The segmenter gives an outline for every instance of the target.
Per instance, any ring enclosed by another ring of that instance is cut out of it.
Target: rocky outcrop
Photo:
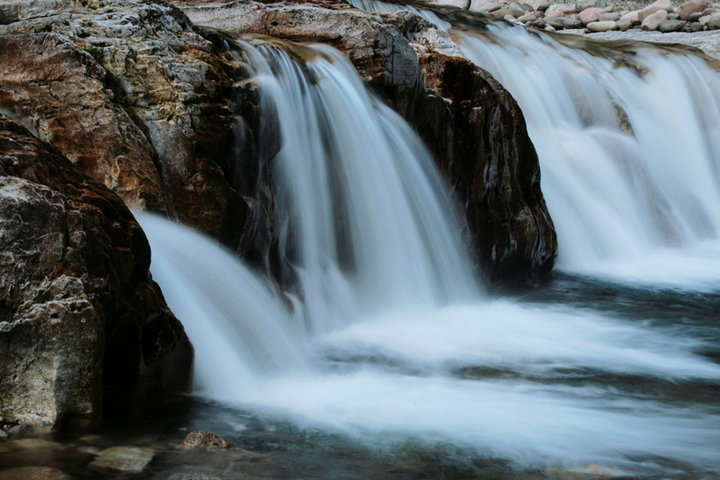
[[[82,174],[56,150],[38,140],[19,124],[0,117],[0,422],[62,427],[81,427],[93,425],[101,419],[104,407],[109,413],[144,403],[158,395],[183,389],[188,386],[192,349],[181,325],[167,308],[158,287],[149,277],[150,250],[145,236],[120,198]]]
[[[371,14],[351,9],[345,4],[326,2],[315,4],[258,3],[246,1],[211,4],[185,5],[185,11],[194,22],[211,27],[220,27],[236,37],[247,33],[267,35],[293,41],[324,41],[342,50],[353,63],[368,84],[415,127],[437,158],[439,166],[453,188],[461,210],[467,219],[479,266],[492,279],[500,279],[550,270],[557,248],[554,230],[539,187],[540,175],[537,156],[527,134],[523,115],[514,100],[490,75],[459,56],[459,52],[447,34],[413,13],[405,11],[386,15]],[[256,227],[254,235],[266,239],[259,244],[272,244],[273,233],[267,233],[268,228]],[[255,110],[243,112],[252,137]],[[264,206],[261,213],[266,215],[270,209]]]
[[[144,208],[172,216],[205,232],[232,247],[239,239],[243,228],[247,206],[229,182],[233,162],[232,67],[221,57],[223,48],[202,37],[178,9],[165,3],[139,0],[105,0],[94,2],[67,0],[28,0],[0,4],[0,111],[24,125],[37,137],[53,145],[83,171],[117,193],[133,208]]]
[[[456,197],[464,207],[467,222],[477,246],[482,270],[493,280],[525,276],[529,273],[547,271],[552,266],[557,248],[556,236],[540,187],[540,172],[536,153],[527,133],[524,117],[514,99],[491,75],[466,59],[429,52],[422,55],[420,63],[426,84],[438,97],[424,95],[417,97],[409,116],[435,153],[447,178],[451,179]]]

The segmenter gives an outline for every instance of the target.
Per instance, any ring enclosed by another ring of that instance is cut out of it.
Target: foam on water
[[[196,347],[197,377],[203,394],[267,415],[280,416],[302,426],[342,433],[369,444],[395,448],[407,441],[462,455],[503,458],[521,467],[603,465],[634,472],[670,474],[668,462],[681,471],[719,468],[720,412],[718,405],[664,395],[656,389],[684,381],[715,389],[720,382],[720,365],[699,353],[708,346],[681,325],[660,328],[651,322],[610,317],[584,309],[524,306],[507,300],[487,300],[473,278],[450,197],[421,141],[398,116],[369,94],[350,64],[331,48],[317,47],[302,61],[274,46],[260,46],[244,44],[248,64],[263,95],[263,106],[279,125],[282,144],[271,164],[278,182],[273,185],[281,234],[279,239],[282,267],[295,274],[292,312],[265,282],[214,243],[185,228],[144,214],[140,219],[153,248],[152,272]],[[545,176],[561,187],[549,195],[563,211],[554,212],[564,246],[570,249],[560,262],[567,268],[589,268],[593,261],[622,261],[630,251],[636,258],[676,243],[687,253],[703,242],[712,253],[718,207],[693,194],[712,187],[713,143],[692,153],[701,160],[697,169],[664,163],[665,173],[629,161],[644,150],[637,140],[644,134],[629,99],[623,104],[637,136],[615,131],[616,111],[586,91],[586,69],[573,61],[579,75],[570,75],[564,95],[547,105],[563,112],[588,97],[587,118],[556,122],[556,114],[539,107],[528,114],[529,124],[551,122],[548,142],[563,164]],[[569,382],[564,376],[567,371],[584,371],[589,381]],[[642,395],[628,388],[646,380],[654,386]],[[703,118],[701,129],[712,129],[713,113],[696,113]],[[681,175],[700,190],[672,186]],[[687,279],[714,275],[698,267]],[[611,385],[594,379],[593,375],[617,379]],[[660,195],[662,208],[652,207],[654,194]],[[687,69],[701,68],[688,59]],[[659,264],[661,278],[669,273]]]
[[[498,25],[479,35],[459,35],[461,49],[470,59],[493,74],[516,98],[524,114],[540,160],[543,192],[558,233],[559,253],[557,265],[561,269],[639,282],[661,283],[692,288],[716,289],[720,273],[720,77],[699,57],[642,52],[630,59],[635,68],[619,67],[613,59],[600,58],[523,29]]]

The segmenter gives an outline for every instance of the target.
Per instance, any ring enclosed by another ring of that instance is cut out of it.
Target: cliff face
[[[181,325],[168,309],[159,289],[149,276],[150,250],[143,232],[119,197],[82,174],[55,149],[36,139],[22,125],[0,118],[0,422],[62,427],[90,426],[99,422],[104,407],[113,412],[136,405],[163,394],[188,388],[192,349]]]
[[[165,3],[135,0],[83,1],[66,0],[48,1],[36,0],[0,4],[0,112],[24,125],[39,138],[53,145],[82,171],[114,191],[131,207],[160,212],[177,218],[229,244],[238,239],[243,227],[246,205],[225,179],[233,156],[233,123],[231,103],[232,68],[223,60],[215,46],[198,33],[179,10]]]
[[[556,235],[540,189],[540,171],[536,153],[527,133],[523,114],[510,94],[487,73],[462,57],[448,35],[417,15],[408,11],[381,15],[361,12],[343,3],[328,1],[305,3],[274,2],[265,4],[251,1],[215,3],[209,4],[202,2],[178,3],[194,23],[227,30],[233,37],[248,34],[264,35],[291,41],[328,43],[344,52],[370,86],[413,125],[435,156],[458,201],[458,210],[466,219],[475,258],[480,270],[492,281],[526,277],[530,274],[549,271],[552,267],[557,249]],[[241,109],[249,127],[246,138],[252,139],[255,109]],[[273,233],[257,227],[258,213],[254,212],[255,235],[272,244]],[[245,98],[252,98],[252,92],[246,92]],[[253,249],[261,242],[254,240]]]

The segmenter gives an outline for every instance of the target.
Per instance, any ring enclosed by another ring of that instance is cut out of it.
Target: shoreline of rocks
[[[574,3],[554,3],[549,0],[435,0],[435,4],[456,6],[475,13],[481,13],[496,18],[552,32],[556,31],[581,29],[587,33],[595,33],[613,31],[627,31],[633,29],[665,33],[678,32],[698,32],[720,30],[720,3],[713,4],[708,0],[690,0],[682,3],[671,0],[657,0],[652,3],[603,0],[578,0]]]

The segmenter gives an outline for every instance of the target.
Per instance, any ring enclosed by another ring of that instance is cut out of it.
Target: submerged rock
[[[195,431],[188,434],[179,446],[180,448],[207,449],[223,449],[234,448],[235,446],[231,443],[212,433],[203,431]]]
[[[22,126],[0,117],[0,414],[3,421],[58,428],[88,426],[99,422],[104,407],[133,406],[162,394],[183,389],[188,386],[192,349],[182,327],[167,308],[158,287],[149,277],[150,251],[144,235],[123,202],[111,192],[78,172],[69,161],[52,148],[36,139]]]
[[[91,462],[89,466],[91,469],[108,472],[129,473],[137,474],[143,472],[153,459],[155,455],[155,451],[150,448],[145,448],[129,446],[119,446],[109,448],[101,452],[97,458]]]
[[[58,469],[50,467],[41,467],[29,466],[27,467],[18,467],[0,471],[0,480],[72,480],[71,476]]]

